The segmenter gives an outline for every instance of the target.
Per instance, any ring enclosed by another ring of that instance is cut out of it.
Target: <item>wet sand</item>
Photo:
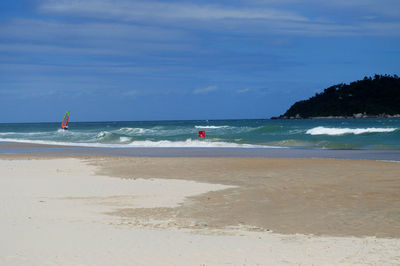
[[[111,214],[127,217],[156,217],[160,219],[175,217],[178,225],[184,227],[198,220],[203,221],[210,227],[221,228],[229,226],[247,225],[286,234],[298,233],[320,235],[353,236],[400,237],[400,163],[330,159],[279,159],[257,158],[128,158],[124,157],[99,160],[92,160],[91,163],[101,167],[99,174],[129,178],[169,178],[228,185],[236,187],[227,190],[212,192],[194,197],[178,208],[161,210],[147,210],[127,209],[117,210]]]

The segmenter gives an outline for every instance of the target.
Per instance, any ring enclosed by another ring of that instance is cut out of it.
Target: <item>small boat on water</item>
[[[67,130],[68,128],[69,117],[69,113],[70,112],[66,111],[63,119],[61,123],[61,127],[63,130]]]

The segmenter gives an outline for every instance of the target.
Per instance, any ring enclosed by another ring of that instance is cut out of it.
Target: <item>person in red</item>
[[[205,131],[199,131],[198,133],[198,137],[205,138]]]

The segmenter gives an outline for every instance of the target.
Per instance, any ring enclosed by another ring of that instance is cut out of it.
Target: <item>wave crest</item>
[[[306,134],[313,135],[330,135],[334,136],[348,134],[354,134],[356,135],[368,133],[386,133],[393,132],[397,130],[397,128],[357,128],[353,129],[349,128],[333,128],[323,127],[319,126],[308,130],[307,129]]]
[[[120,128],[118,131],[124,134],[129,135],[140,135],[152,133],[156,132],[157,131],[153,129],[141,128],[134,128],[127,127],[123,128]]]
[[[225,128],[229,128],[231,127],[226,125],[222,126],[203,126],[199,125],[201,126],[195,126],[196,129],[216,129]]]
[[[149,140],[137,141],[130,141],[128,138],[120,137],[118,143],[92,143],[56,141],[34,140],[21,139],[1,138],[0,137],[0,141],[23,143],[42,144],[46,145],[65,146],[88,147],[117,148],[135,148],[133,147],[142,148],[206,148],[210,147],[219,148],[278,148],[280,147],[260,145],[244,144],[233,143],[220,141],[208,141],[187,139],[184,141],[171,141],[167,140],[153,141]]]

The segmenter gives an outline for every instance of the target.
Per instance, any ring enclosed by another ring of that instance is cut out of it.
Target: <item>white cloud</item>
[[[135,90],[129,90],[122,92],[122,96],[129,97],[135,97],[141,94],[141,91]]]
[[[93,40],[97,41],[106,39],[112,41],[116,39],[130,41],[140,40],[161,41],[165,42],[175,40],[179,38],[188,38],[187,34],[183,31],[174,29],[167,29],[163,27],[140,25],[136,25],[112,22],[84,22],[80,23],[62,22],[50,20],[28,19],[15,19],[3,24],[0,28],[0,34],[4,36],[20,39],[36,39],[45,40],[47,39],[55,41],[59,38],[77,38],[87,40]]]
[[[125,56],[141,56],[156,52],[163,52],[168,51],[177,52],[192,51],[193,47],[192,34],[181,30],[154,26],[136,25],[114,22],[100,22],[96,21],[86,22],[62,22],[54,20],[36,19],[13,19],[0,24],[0,43],[0,51],[18,53],[26,51],[33,53],[51,54],[88,55]]]
[[[341,15],[346,12],[351,11],[372,12],[377,15],[386,16],[392,16],[399,19],[400,1],[396,0],[346,0],[325,1],[317,0],[242,0],[241,2],[249,5],[256,6],[260,6],[267,5],[276,7],[283,6],[289,6],[293,8],[303,7],[308,10],[318,10],[326,13],[326,11],[330,12],[335,11],[339,11]]]
[[[209,87],[201,88],[197,89],[193,91],[193,94],[207,94],[211,92],[217,91],[218,89],[218,87],[216,86],[207,86]]]
[[[241,94],[249,92],[251,90],[249,88],[246,88],[242,89],[236,90],[236,93]]]
[[[224,5],[204,1],[200,4],[186,1],[164,2],[160,1],[92,0],[81,1],[77,0],[45,0],[40,3],[39,9],[42,13],[85,17],[103,21],[109,20],[132,23],[140,23],[140,25],[156,25],[161,28],[191,30],[204,29],[212,31],[230,32],[234,33],[238,32],[249,35],[265,35],[274,34],[320,36],[400,36],[400,17],[398,11],[400,7],[400,1],[390,0],[377,1],[371,0],[349,0],[327,1],[307,0],[303,1],[297,0],[269,0],[237,1]],[[152,34],[153,29],[157,37],[158,30],[149,28],[143,30],[143,35]],[[376,24],[372,27],[371,20]],[[120,31],[116,26],[115,31]]]
[[[100,1],[88,0],[84,1],[74,0],[49,0],[41,2],[39,9],[40,11],[50,13],[64,13],[74,15],[82,15],[91,16],[99,18],[114,18],[126,20],[137,20],[141,18],[162,19],[187,19],[192,20],[196,19],[203,20],[234,19],[255,19],[278,20],[294,20],[305,21],[308,19],[292,11],[282,10],[265,7],[251,8],[247,8],[243,6],[235,7],[226,5],[225,6],[214,4],[197,4],[182,2],[135,1],[130,1],[122,0],[116,1],[104,0]]]

